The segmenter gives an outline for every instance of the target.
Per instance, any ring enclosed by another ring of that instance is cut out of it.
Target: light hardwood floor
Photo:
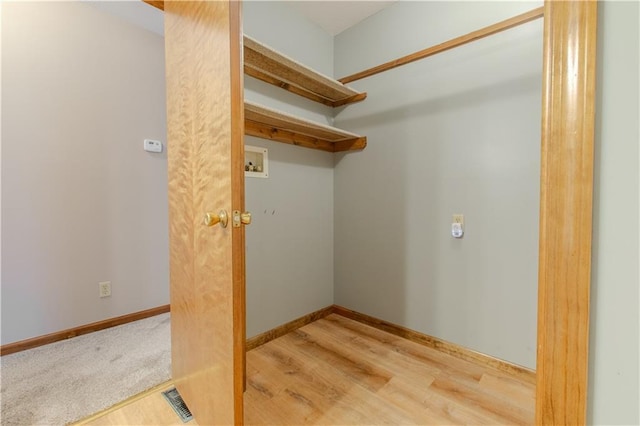
[[[525,383],[505,373],[473,364],[337,315],[333,314],[250,351],[247,355],[247,391],[245,395],[245,414],[247,424],[470,424],[532,424],[534,419],[534,405],[535,384]]]
[[[136,425],[173,426],[183,425],[182,421],[163,397],[161,392],[173,388],[173,383],[165,383],[139,395],[133,397],[102,412],[95,414],[72,425],[72,426],[89,425],[99,426],[128,425],[132,426]],[[187,423],[190,426],[198,425],[194,420]]]
[[[258,425],[295,424],[335,425],[340,424],[486,424],[533,424],[535,385],[500,371],[462,360],[338,315],[333,314],[247,352],[247,390],[244,396],[246,424]],[[140,401],[125,414],[115,411],[89,424],[182,424],[171,410],[163,410],[172,418],[144,420],[144,411],[153,410],[150,403],[142,406]],[[153,403],[166,404],[158,393]]]

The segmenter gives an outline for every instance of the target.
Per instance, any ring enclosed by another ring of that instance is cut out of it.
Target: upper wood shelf
[[[336,152],[365,149],[366,145],[366,137],[329,126],[296,117],[249,102],[245,100],[245,134],[257,137],[309,148],[332,152]]]
[[[246,74],[301,96],[332,107],[336,107],[360,101],[366,98],[366,93],[356,91],[346,86],[340,82],[315,71],[255,40],[248,36],[244,35],[243,42],[244,70]],[[146,3],[164,11],[164,0],[142,0]]]
[[[244,72],[251,76],[317,102],[334,107],[340,106],[366,99],[366,93],[358,92],[331,78],[317,72],[280,53],[246,35],[244,35]]]

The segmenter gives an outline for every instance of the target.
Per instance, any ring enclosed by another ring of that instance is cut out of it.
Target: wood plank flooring
[[[245,419],[247,424],[332,424],[514,424],[533,424],[535,404],[535,385],[520,380],[506,373],[459,359],[335,314],[332,314],[255,349],[247,353],[247,390],[245,394]]]
[[[290,425],[433,424],[441,425],[464,424],[534,424],[535,385],[503,372],[460,359],[338,315],[333,314],[247,352],[247,390],[244,396],[245,423],[249,425]],[[117,425],[151,424],[180,425],[180,420],[157,392],[84,424]]]
[[[184,425],[179,417],[164,398],[162,392],[174,387],[172,383],[166,383],[141,394],[133,397],[101,413],[96,414],[71,425],[74,426],[82,426],[86,425],[101,426],[125,425],[138,426],[179,426]],[[197,422],[194,419],[187,423],[188,426],[197,426]]]

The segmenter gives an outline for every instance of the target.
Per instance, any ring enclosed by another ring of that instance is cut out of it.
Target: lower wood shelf
[[[245,134],[252,136],[304,147],[331,152],[338,152],[364,149],[366,145],[366,137],[362,136],[326,125],[306,120],[252,103],[245,101]]]

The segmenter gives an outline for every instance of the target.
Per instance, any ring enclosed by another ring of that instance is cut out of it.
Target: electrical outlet
[[[464,225],[464,215],[462,214],[454,214],[452,223],[458,223],[462,225]]]
[[[100,298],[108,297],[111,296],[111,283],[112,282],[109,281],[105,282],[100,282],[99,285],[99,294]]]

